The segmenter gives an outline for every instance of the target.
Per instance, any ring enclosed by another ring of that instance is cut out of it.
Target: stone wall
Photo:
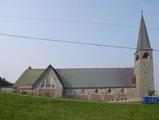
[[[108,90],[110,89],[65,89],[64,92],[64,97],[69,98],[79,99],[84,100],[96,100],[101,101],[99,100],[110,101],[138,101],[137,97],[136,96],[136,88],[117,88],[111,88],[111,92],[108,93]],[[121,91],[123,89],[124,91],[122,94]]]
[[[153,68],[153,64],[152,53],[151,51],[147,51],[147,52],[150,56],[147,58],[143,58],[143,53],[144,55],[145,51],[139,51],[138,53],[139,59],[136,61],[135,66],[135,70],[137,91],[136,90],[137,97],[147,96],[148,95],[148,91],[150,90],[154,90],[154,81]]]
[[[55,97],[55,91],[57,90],[53,89],[47,89],[43,88],[45,89],[39,89],[39,95],[42,96],[51,97]]]

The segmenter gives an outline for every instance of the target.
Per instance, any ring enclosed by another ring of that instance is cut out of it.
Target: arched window
[[[106,95],[108,95],[112,94],[112,90],[110,88],[106,91]]]
[[[136,62],[139,58],[139,55],[136,56]]]
[[[109,95],[114,94],[114,90],[109,88],[106,92],[106,95]]]
[[[149,54],[146,52],[145,54],[144,52],[143,58],[149,58]]]
[[[111,93],[111,89],[108,89],[108,92]]]
[[[111,94],[112,90],[109,88],[106,92],[106,94]]]
[[[124,88],[122,88],[119,92],[118,96],[117,97],[117,101],[121,100],[121,101],[129,99],[127,98],[127,94]]]
[[[122,94],[126,93],[124,92],[126,91],[122,88],[119,93]]]
[[[99,90],[97,89],[95,89],[91,96],[91,99],[94,100],[101,100],[102,96],[100,92],[101,92],[99,88]]]
[[[136,75],[134,75],[132,79],[133,86],[134,85],[136,85]]]
[[[98,93],[98,89],[97,90],[96,88],[95,93]]]
[[[115,97],[114,99],[115,96],[113,90],[109,88],[106,92],[105,96],[105,100],[108,101],[114,101]]]

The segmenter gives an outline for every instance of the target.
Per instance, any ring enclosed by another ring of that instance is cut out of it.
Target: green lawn
[[[0,93],[0,120],[159,120],[159,105],[153,105],[131,104],[117,104],[109,103],[89,102],[84,102],[69,100],[62,100],[52,99],[41,97],[27,96],[12,94],[8,94]]]

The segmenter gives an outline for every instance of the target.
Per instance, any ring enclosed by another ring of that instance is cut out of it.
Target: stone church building
[[[151,48],[147,31],[143,16],[142,14],[141,21],[139,31],[137,47],[135,54],[134,62],[135,64],[134,68],[93,68],[61,69],[55,69],[50,65],[45,69],[34,69],[30,67],[24,71],[24,72],[16,82],[14,85],[15,90],[21,93],[25,92],[34,94],[35,95],[51,97],[56,98],[60,98],[64,97],[85,100],[94,100],[117,101],[139,101],[142,96],[147,96],[151,90],[154,90],[153,62],[153,57],[152,53],[153,49]]]

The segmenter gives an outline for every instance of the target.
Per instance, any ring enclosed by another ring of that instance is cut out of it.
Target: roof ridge
[[[45,70],[45,68],[41,69],[43,68],[33,68],[31,69],[27,69],[30,70]]]
[[[63,69],[126,69],[135,68],[133,67],[120,67],[118,68],[55,68],[56,70]]]

